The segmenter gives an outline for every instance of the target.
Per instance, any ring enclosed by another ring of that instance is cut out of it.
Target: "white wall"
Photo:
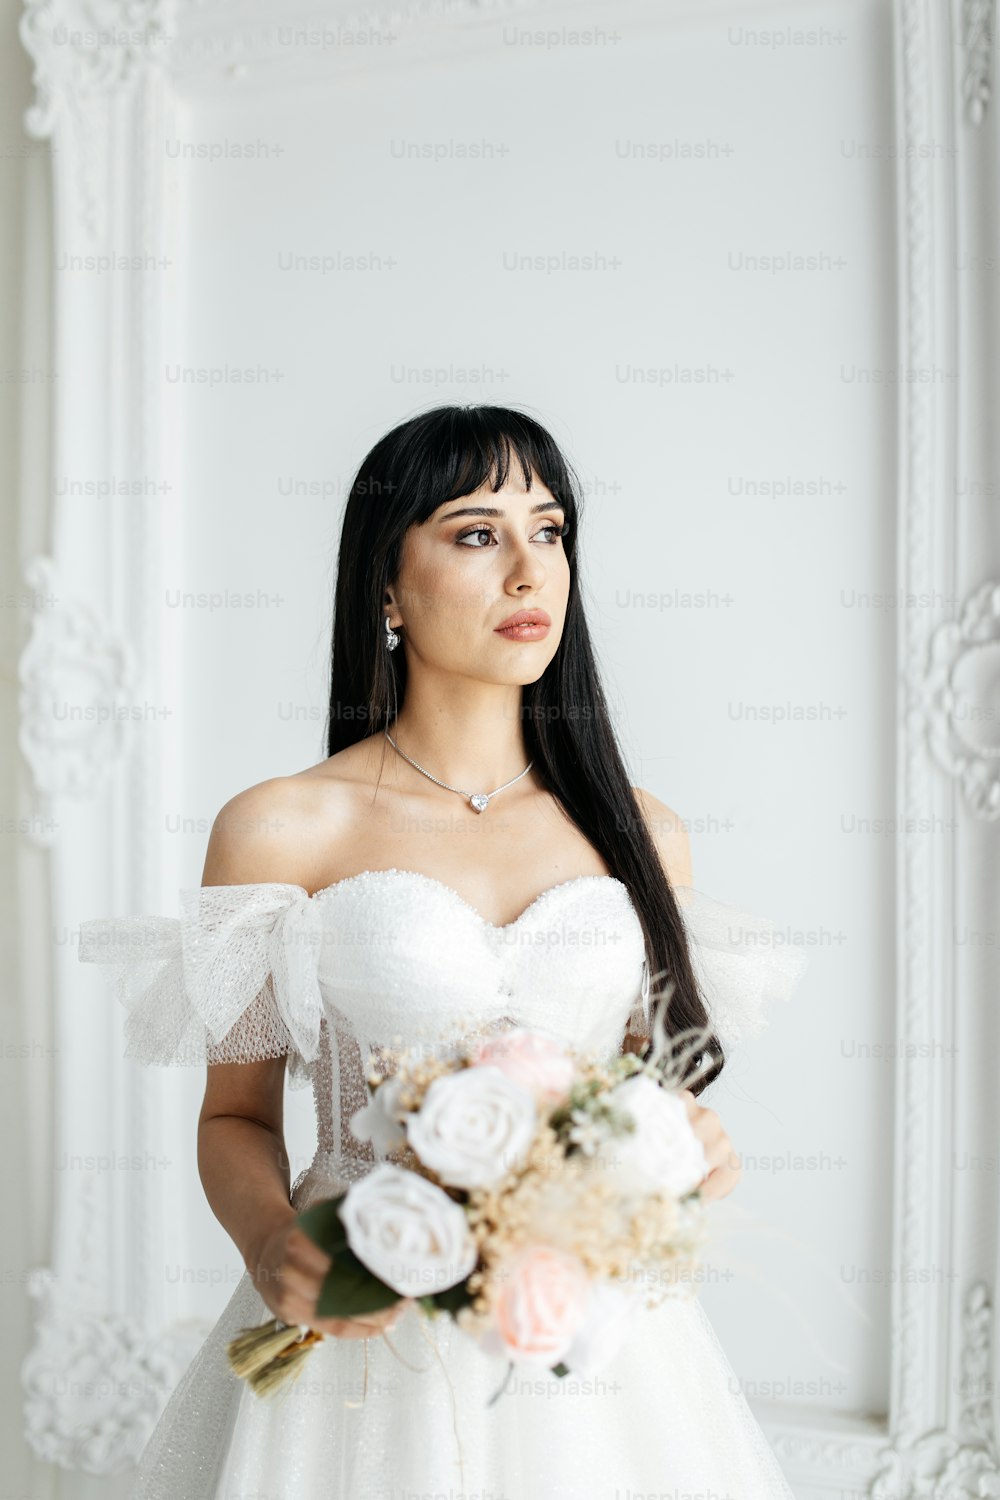
[[[807,983],[767,1039],[732,1064],[716,1103],[749,1165],[740,1200],[772,1234],[748,1228],[733,1245],[742,1269],[703,1294],[743,1379],[775,1385],[825,1376],[824,1407],[885,1409],[888,1286],[844,1287],[839,1268],[888,1254],[889,1161],[865,1145],[888,1132],[892,1102],[876,1068],[837,1062],[839,1039],[891,1033],[891,956],[876,917],[892,896],[892,842],[842,832],[841,815],[887,815],[894,790],[893,742],[883,709],[892,688],[893,612],[845,606],[843,594],[892,586],[894,535],[889,491],[895,443],[891,387],[860,385],[843,371],[894,363],[892,169],[853,150],[888,134],[891,103],[881,83],[888,47],[886,5],[811,6],[808,23],[845,39],[787,55],[743,43],[743,26],[714,15],[675,25],[618,22],[619,42],[594,47],[505,45],[525,23],[491,27],[461,60],[407,67],[188,105],[172,147],[171,179],[180,209],[178,319],[164,351],[172,373],[243,364],[281,373],[272,384],[168,387],[164,398],[184,440],[180,492],[185,590],[276,593],[282,602],[250,610],[193,608],[166,622],[184,641],[185,813],[205,820],[236,788],[319,757],[317,721],[282,722],[281,712],[322,713],[328,602],[342,486],[371,440],[422,405],[455,399],[524,403],[559,432],[590,487],[583,551],[593,625],[639,780],[691,821],[697,884],[772,914],[817,948]],[[251,141],[275,148],[269,160],[178,160],[184,149]],[[818,270],[741,270],[745,256],[815,255]],[[759,704],[817,710],[813,722],[745,722]],[[372,257],[374,270],[281,269],[335,254]],[[819,491],[773,498],[744,491],[787,476]],[[329,481],[330,497],[281,498],[288,479]],[[493,371],[482,386],[402,371]],[[193,877],[204,846],[198,822],[183,855]],[[708,159],[677,159],[676,141],[708,149]],[[593,256],[596,270],[561,269],[571,256]],[[454,157],[465,145],[484,146],[485,160]],[[754,1159],[800,1156],[786,1171]],[[507,269],[537,256],[556,269]],[[450,153],[443,161],[414,155],[432,145]]]

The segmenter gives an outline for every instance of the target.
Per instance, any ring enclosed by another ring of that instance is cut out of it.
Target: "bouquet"
[[[678,1088],[659,1064],[665,1041],[661,1038],[648,1061],[627,1052],[605,1061],[576,1053],[543,1033],[522,1027],[466,1039],[444,1056],[385,1051],[395,1070],[369,1075],[369,1103],[351,1117],[351,1130],[383,1159],[343,1193],[308,1207],[296,1217],[301,1229],[333,1259],[315,1307],[318,1317],[356,1317],[410,1297],[427,1317],[449,1317],[488,1352],[502,1354],[513,1364],[590,1376],[614,1355],[638,1306],[651,1306],[693,1265],[704,1234],[704,1206],[698,1189],[708,1166]],[[298,1375],[304,1355],[324,1334],[274,1319],[259,1328],[245,1329],[227,1346],[231,1367],[262,1396]]]

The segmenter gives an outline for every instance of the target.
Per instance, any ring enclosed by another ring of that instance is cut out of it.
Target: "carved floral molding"
[[[918,689],[920,708],[926,722],[928,743],[936,761],[959,784],[972,815],[989,822],[1000,818],[1000,583],[991,580],[977,589],[965,602],[958,618],[939,625],[930,637],[926,674]]]
[[[52,558],[36,557],[25,568],[24,576],[31,607],[30,636],[20,658],[20,745],[33,779],[37,804],[31,824],[36,842],[52,844],[51,801],[57,795],[87,796],[102,782],[125,749],[130,699],[137,675],[134,653],[90,608],[79,600],[62,597],[56,568]]]

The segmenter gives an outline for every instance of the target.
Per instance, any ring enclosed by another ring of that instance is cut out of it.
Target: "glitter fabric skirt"
[[[635,1495],[704,1496],[716,1500],[794,1500],[697,1295],[686,1292],[638,1315],[616,1357],[591,1379],[515,1369],[481,1348],[447,1318],[429,1320],[415,1307],[408,1309],[389,1336],[347,1341],[329,1336],[311,1350],[295,1383],[273,1397],[259,1398],[229,1370],[225,1346],[236,1333],[271,1316],[247,1272],[173,1393],[141,1456],[130,1500],[391,1500],[626,1500]],[[292,1191],[297,1208],[336,1189],[315,1168]]]

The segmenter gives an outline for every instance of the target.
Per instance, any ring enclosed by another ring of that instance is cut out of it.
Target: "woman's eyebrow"
[[[493,507],[478,506],[464,508],[449,512],[440,518],[440,523],[458,516],[473,516],[503,518],[506,514],[503,510]],[[563,503],[553,500],[537,503],[531,507],[529,514],[534,514],[554,509],[565,510]]]

